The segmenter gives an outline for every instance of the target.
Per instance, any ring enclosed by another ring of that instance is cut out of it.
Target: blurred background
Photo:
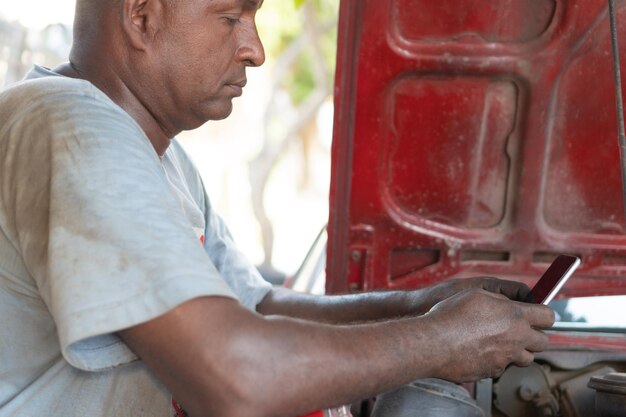
[[[210,122],[199,129],[181,134],[179,139],[198,166],[214,206],[227,222],[239,246],[268,277],[279,278],[284,275],[292,275],[298,268],[313,241],[328,219],[328,190],[330,178],[330,153],[333,115],[332,92],[337,31],[338,4],[337,0],[266,0],[257,16],[258,29],[266,49],[267,60],[263,67],[248,70],[249,82],[242,97],[235,100],[233,114],[224,121]],[[20,80],[35,63],[51,68],[67,60],[72,39],[74,0],[0,0],[0,87],[4,88]]]

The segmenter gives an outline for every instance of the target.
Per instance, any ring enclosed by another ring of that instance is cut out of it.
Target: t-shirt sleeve
[[[258,305],[272,289],[272,285],[263,279],[258,271],[242,253],[238,250],[228,229],[222,219],[209,207],[207,214],[207,238],[204,244],[206,251],[226,281],[237,295],[242,305],[251,310],[255,311]]]
[[[13,124],[11,138],[6,145],[7,159],[12,162],[3,179],[3,193],[11,195],[17,238],[26,263],[56,324],[62,352],[68,362],[82,370],[102,370],[132,361],[135,357],[116,335],[117,331],[148,321],[193,298],[207,296],[237,297],[223,279],[197,238],[179,203],[166,183],[162,166],[152,146],[137,124],[123,111],[92,88],[86,93],[55,95],[44,100]]]
[[[194,164],[178,142],[174,140],[171,147],[176,154],[189,186],[192,196],[204,214],[206,227],[204,245],[205,251],[224,279],[237,296],[242,306],[255,311],[258,305],[272,289],[272,285],[263,279],[256,268],[238,248],[226,224],[212,206],[200,176]]]

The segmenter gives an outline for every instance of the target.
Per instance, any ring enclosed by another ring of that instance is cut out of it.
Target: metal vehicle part
[[[435,379],[422,379],[380,396],[377,400],[372,416],[376,417],[486,417],[483,412],[465,389],[455,384],[446,381]]]
[[[598,416],[603,417],[613,417],[624,416],[626,412],[626,374],[622,373],[609,373],[605,375],[591,377],[588,387],[596,390],[595,403],[595,411]]]
[[[625,363],[615,364],[595,363],[579,369],[561,369],[547,362],[533,364],[529,368],[509,367],[494,385],[494,416],[519,417],[595,417],[595,392],[586,386],[591,378],[608,374],[614,371],[614,366],[624,367]]]

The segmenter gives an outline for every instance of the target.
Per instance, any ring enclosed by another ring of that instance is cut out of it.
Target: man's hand
[[[520,366],[529,366],[533,361],[535,352],[544,350],[548,345],[548,337],[540,330],[549,328],[554,324],[555,318],[554,312],[546,306],[529,304],[510,300],[501,294],[474,289],[468,289],[436,305],[424,317],[429,318],[437,333],[436,338],[441,344],[440,355],[453,360],[445,364],[436,374],[440,378],[458,382],[472,381],[481,378],[499,376],[510,363]]]
[[[530,288],[526,285],[522,283],[514,281],[503,280],[491,277],[475,277],[477,278],[454,279],[445,280],[431,287],[412,292],[414,303],[413,311],[417,314],[422,314],[428,311],[436,304],[468,289],[481,289],[491,293],[504,295],[507,299],[523,302],[528,302],[531,292]]]

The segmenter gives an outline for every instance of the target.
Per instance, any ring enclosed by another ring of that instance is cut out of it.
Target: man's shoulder
[[[62,111],[72,108],[82,108],[97,107],[113,111],[122,114],[126,113],[101,91],[88,81],[84,80],[60,76],[45,76],[36,78],[23,80],[9,87],[0,93],[0,114],[8,115],[37,110]]]
[[[51,76],[24,80],[9,87],[0,93],[0,106],[12,103],[15,104],[20,102],[35,104],[47,101],[56,97],[66,96],[89,97],[96,97],[95,90],[92,84],[86,81],[64,77],[54,77]],[[13,104],[12,108],[16,108]]]
[[[48,76],[22,81],[8,88],[0,94],[0,130],[17,122],[28,125],[32,123],[63,124],[67,127],[70,125],[85,126],[95,121],[107,121],[112,126],[121,123],[128,129],[136,130],[136,126],[128,114],[92,84],[88,81],[58,76]]]

